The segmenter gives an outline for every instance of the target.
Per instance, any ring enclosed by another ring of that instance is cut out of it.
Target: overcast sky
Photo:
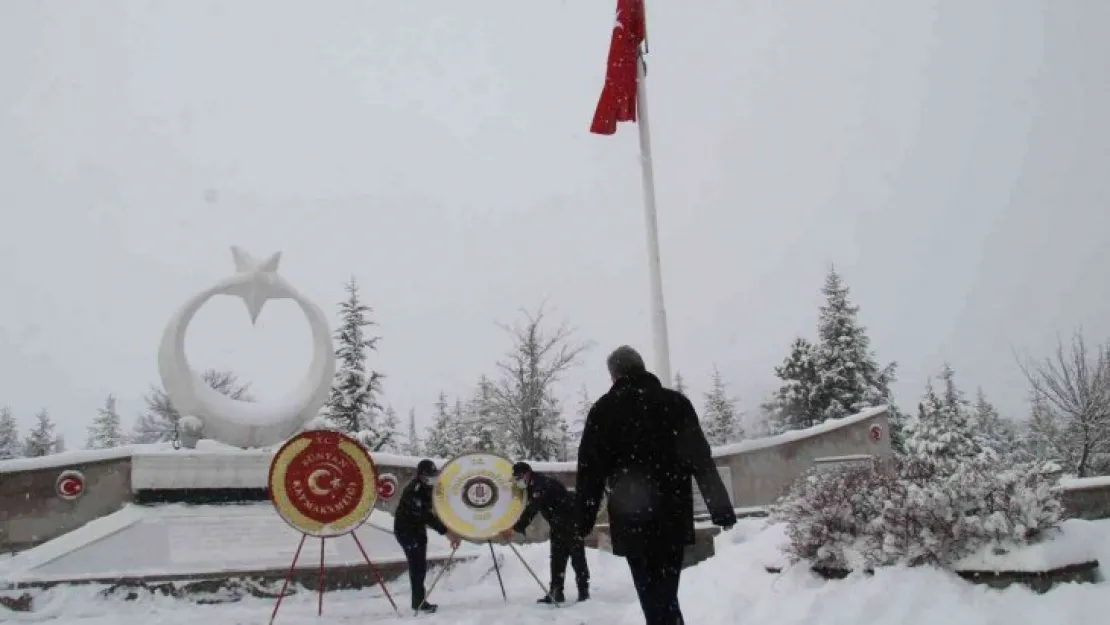
[[[504,0],[430,1],[154,0],[4,1],[0,5],[0,396],[28,426],[36,409],[49,408],[73,447],[106,393],[117,393],[128,427],[156,373],[156,351],[165,323],[187,297],[232,273],[232,243],[260,256],[283,251],[281,274],[330,311],[350,275],[358,277],[384,336],[372,365],[387,374],[386,397],[403,415],[412,406],[426,419],[439,390],[466,394],[509,344],[496,323],[543,302],[597,346],[564,384],[569,395],[585,382],[595,396],[607,388],[603,357],[616,344],[651,345],[636,127],[624,124],[613,138],[587,133],[604,74],[614,0]],[[796,334],[812,335],[824,272],[832,262],[846,277],[880,359],[900,362],[899,402],[914,406],[927,378],[947,359],[970,392],[980,384],[1007,413],[1022,414],[1026,390],[1014,353],[1045,354],[1057,336],[1082,325],[1093,340],[1110,336],[1110,124],[1109,3],[1104,0],[690,0],[649,2],[651,123],[655,142],[659,214],[673,363],[700,395],[715,363],[750,410],[775,386],[772,372]],[[232,368],[253,381],[259,396],[275,397],[308,366],[308,328],[291,302],[271,302],[253,330],[242,301],[222,297],[204,309],[190,330],[189,349],[194,367]]]

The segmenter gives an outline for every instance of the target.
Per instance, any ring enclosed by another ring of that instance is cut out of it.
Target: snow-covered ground
[[[762,625],[857,625],[861,623],[920,625],[1010,625],[1058,622],[1098,623],[1110,612],[1110,583],[1062,585],[1041,596],[1017,585],[1002,591],[972,585],[948,573],[925,568],[880,570],[873,576],[853,576],[841,581],[822,581],[802,567],[789,568],[779,575],[768,574],[763,567],[784,563],[778,549],[784,537],[781,527],[766,526],[764,520],[748,519],[718,539],[718,556],[684,572],[681,597],[687,622],[716,624],[751,623]],[[447,573],[431,598],[441,606],[438,614],[419,617],[426,625],[597,625],[630,625],[643,623],[624,561],[594,550],[589,551],[595,598],[587,603],[558,609],[534,604],[540,589],[508,548],[498,547],[509,601],[503,602],[488,553]],[[205,605],[161,597],[146,597],[132,602],[98,597],[98,587],[72,587],[47,590],[38,595],[36,613],[4,615],[14,623],[47,622],[78,625],[192,625],[203,622],[224,625],[267,624],[274,602],[251,598],[235,604]],[[410,620],[408,611],[397,617],[378,589],[327,593],[323,618],[316,620],[316,595],[306,591],[285,599],[277,623],[402,623]],[[1081,522],[1101,561],[1110,563],[1110,521]],[[532,567],[547,582],[547,545],[535,545],[520,548]],[[404,581],[389,584],[401,607],[407,606],[408,594]]]

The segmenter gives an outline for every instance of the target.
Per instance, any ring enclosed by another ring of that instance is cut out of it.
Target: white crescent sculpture
[[[280,443],[296,433],[315,416],[328,399],[336,365],[329,325],[324,312],[277,274],[280,251],[260,262],[239,248],[232,246],[236,274],[189,299],[171,319],[164,332],[159,351],[159,371],[165,389],[174,408],[183,416],[191,415],[201,420],[203,437],[237,447],[264,447]],[[234,400],[214,390],[191,368],[185,354],[185,337],[189,323],[201,307],[214,295],[240,296],[246,304],[252,323],[256,321],[265,302],[272,299],[293,299],[305,314],[311,330],[313,347],[312,360],[303,380],[279,401],[269,403]]]

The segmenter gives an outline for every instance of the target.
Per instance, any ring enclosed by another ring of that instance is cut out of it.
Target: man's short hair
[[[626,345],[622,345],[614,350],[607,358],[607,365],[610,375],[615,379],[640,374],[646,372],[646,367],[643,359],[639,353],[633,348]]]

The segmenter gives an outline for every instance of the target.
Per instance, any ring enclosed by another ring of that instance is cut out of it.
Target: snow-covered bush
[[[973,534],[997,541],[1030,542],[1041,538],[1046,529],[1056,526],[1061,521],[1062,508],[1054,487],[1056,479],[1052,463],[1029,463],[997,471],[984,481],[979,507],[974,514],[967,517],[969,522],[975,523]]]
[[[824,567],[858,569],[897,564],[947,566],[992,543],[1019,543],[1036,541],[1060,521],[1060,503],[1052,488],[1055,480],[1051,468],[1041,464],[1008,464],[978,432],[970,418],[967,403],[955,387],[952,370],[946,366],[940,377],[945,389],[939,396],[930,384],[905,442],[906,455],[881,467],[850,467],[829,472],[810,472],[797,481],[773,512],[788,525],[790,557]]]
[[[890,471],[856,467],[808,474],[799,479],[774,509],[775,516],[788,524],[788,555],[795,561],[807,561],[816,566],[860,570],[898,564],[947,566],[991,543],[1018,543],[1035,541],[1059,522],[1060,504],[1051,488],[1052,482],[1036,464],[989,470],[971,463],[949,474],[938,471],[935,465],[911,458],[899,460]]]
[[[840,469],[809,472],[796,481],[788,494],[773,508],[772,513],[777,519],[787,523],[789,540],[788,553],[794,560],[805,560],[819,566],[853,568],[870,565],[860,560],[861,549],[868,540],[869,524],[882,514],[887,490],[883,475],[868,468],[850,466]]]

